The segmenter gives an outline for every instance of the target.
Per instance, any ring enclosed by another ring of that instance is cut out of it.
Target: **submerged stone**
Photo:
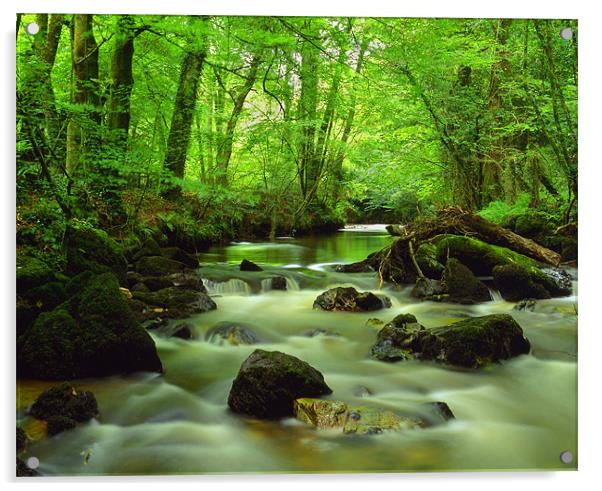
[[[317,397],[332,393],[331,389],[327,386],[321,373],[307,363],[293,356],[276,351],[270,352],[258,349],[253,352],[243,363],[229,393],[228,402],[229,407],[235,412],[263,419],[276,419],[288,416],[293,416],[293,406],[296,399],[303,397]]]
[[[259,343],[260,341],[254,330],[254,326],[247,324],[224,321],[216,324],[209,329],[204,338],[211,343],[220,345],[227,344],[236,346],[241,345],[250,345]]]
[[[338,287],[326,291],[319,295],[314,302],[313,308],[317,308],[330,311],[348,311],[353,312],[372,311],[391,307],[391,302],[388,297],[374,294],[370,292],[358,292],[354,287]]]
[[[311,398],[300,398],[294,402],[294,415],[299,420],[312,425],[319,429],[339,429],[346,434],[356,434],[365,435],[376,434],[392,430],[396,431],[419,428],[424,425],[419,419],[402,416],[390,411],[364,406],[350,406],[340,401],[326,400]]]

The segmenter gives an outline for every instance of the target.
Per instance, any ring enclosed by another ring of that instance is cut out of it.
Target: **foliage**
[[[577,40],[563,41],[557,34],[567,23],[555,20],[226,17],[24,14],[19,17],[17,44],[17,154],[18,244],[58,256],[66,219],[81,218],[118,236],[162,234],[186,237],[195,245],[236,238],[327,230],[347,220],[404,222],[454,203],[499,222],[530,207],[547,210],[566,221],[577,219]],[[42,27],[38,35],[29,37],[22,27],[33,20]],[[568,24],[577,34],[577,22],[569,20]]]

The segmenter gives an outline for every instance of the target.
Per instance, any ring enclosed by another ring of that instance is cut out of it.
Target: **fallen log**
[[[485,219],[480,216],[457,207],[441,209],[435,219],[422,221],[405,227],[402,231],[401,239],[415,239],[420,242],[440,234],[446,234],[465,235],[473,237],[493,245],[502,246],[541,262],[555,266],[559,265],[561,261],[561,255],[528,239]]]

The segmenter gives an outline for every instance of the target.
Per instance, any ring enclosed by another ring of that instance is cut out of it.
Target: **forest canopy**
[[[193,227],[206,243],[242,237],[269,237],[324,230],[355,222],[406,222],[452,204],[479,213],[496,222],[533,207],[556,217],[560,225],[577,220],[577,21],[488,19],[436,19],[167,16],[22,14],[17,16],[17,241],[42,252],[57,248],[66,220],[84,220],[118,235],[161,222],[166,228]],[[574,34],[571,40],[562,39],[558,32],[568,25]],[[34,37],[24,27],[34,21],[41,28]]]

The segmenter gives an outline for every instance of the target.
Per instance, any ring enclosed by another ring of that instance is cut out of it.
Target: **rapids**
[[[379,291],[376,273],[340,274],[333,271],[332,264],[355,262],[392,241],[382,226],[353,227],[331,235],[298,239],[282,238],[272,243],[239,243],[213,248],[199,257],[205,285],[219,309],[187,319],[194,327],[196,340],[187,341],[153,335],[166,373],[162,376],[145,374],[77,381],[76,386],[94,391],[100,405],[100,418],[66,433],[31,443],[25,456],[37,456],[42,474],[55,475],[92,474],[153,474],[267,472],[366,472],[576,468],[576,460],[567,467],[558,458],[565,449],[577,453],[576,383],[577,379],[577,281],[573,296],[537,302],[534,312],[519,312],[493,292],[492,301],[473,306],[418,302],[410,297],[410,287],[402,290],[383,289],[393,302],[393,308],[370,313],[323,312],[311,309],[315,297],[329,287],[349,284],[361,290]],[[367,436],[352,436],[324,430],[318,431],[290,418],[276,422],[248,420],[229,412],[226,402],[229,389],[241,363],[257,347],[285,352],[303,359],[322,372],[336,399],[409,413],[422,402],[447,401],[457,419],[432,428]],[[408,311],[429,328],[472,316],[509,311],[519,323],[532,344],[532,353],[480,371],[458,370],[423,362],[382,363],[366,358],[377,332],[364,324],[375,316],[385,321]],[[218,346],[204,341],[204,333],[220,320],[250,323],[263,344],[256,346]],[[36,425],[25,414],[27,406],[51,383],[21,380],[18,384],[18,419],[35,436]],[[264,272],[239,272],[237,266],[244,257],[264,267]],[[268,279],[276,274],[286,277],[288,291],[271,291]],[[317,327],[340,335],[307,337],[302,334]],[[372,396],[357,388],[368,387]]]

